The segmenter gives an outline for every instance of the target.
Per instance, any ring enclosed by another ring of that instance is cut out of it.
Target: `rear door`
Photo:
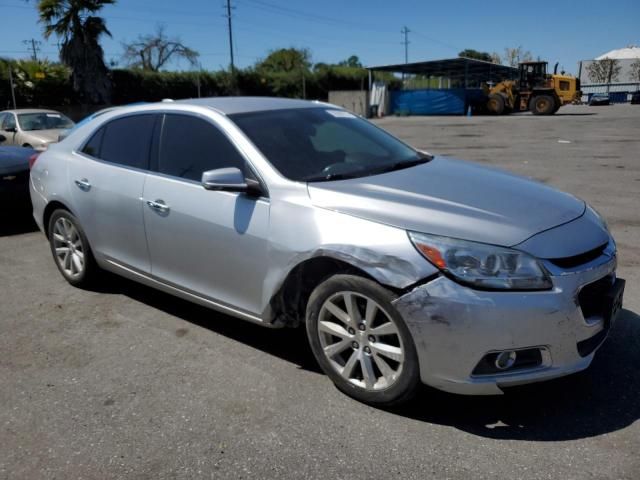
[[[151,270],[144,227],[142,197],[144,183],[149,167],[150,151],[154,127],[159,116],[155,114],[138,114],[118,118],[110,121],[96,131],[80,152],[74,155],[68,170],[68,176],[76,213],[94,251],[109,261],[146,273]]]
[[[144,189],[144,200],[164,206],[159,209],[147,206],[143,209],[151,262],[152,274],[159,279],[187,290],[255,315],[261,314],[262,289],[267,263],[267,240],[270,204],[267,198],[254,198],[241,193],[205,190],[201,185],[202,173],[208,170],[227,167],[237,167],[250,174],[244,158],[224,133],[208,119],[187,114],[167,114],[164,118],[155,171],[149,174]]]

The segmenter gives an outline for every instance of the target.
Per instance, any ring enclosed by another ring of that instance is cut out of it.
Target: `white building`
[[[608,93],[613,102],[625,102],[630,100],[631,93],[640,90],[640,46],[631,45],[624,48],[616,49],[598,56],[594,59],[580,61],[578,70],[581,83],[581,88],[584,94],[583,100],[587,100],[590,94],[597,93]],[[610,69],[608,77],[604,82],[594,74],[592,65],[603,60],[614,60],[614,68]]]

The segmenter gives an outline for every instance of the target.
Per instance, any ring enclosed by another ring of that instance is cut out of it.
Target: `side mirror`
[[[17,127],[13,126],[15,127],[8,127],[5,131],[12,133],[17,133]]]
[[[246,179],[241,170],[235,167],[231,167],[207,171],[202,174],[202,186],[207,190],[225,191],[234,192],[241,192],[253,195],[262,195],[262,190],[259,183],[251,179]]]

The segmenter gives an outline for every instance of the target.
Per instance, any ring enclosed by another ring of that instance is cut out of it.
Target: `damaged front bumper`
[[[444,276],[439,276],[431,281],[421,285],[395,300],[394,304],[403,317],[413,337],[419,357],[420,373],[423,383],[448,392],[464,394],[501,394],[504,387],[551,379],[583,370],[589,366],[596,350],[607,336],[610,323],[620,305],[616,304],[614,310],[595,314],[585,306],[585,296],[595,284],[604,282],[608,290],[615,283],[624,288],[624,281],[615,279],[616,260],[614,244],[600,257],[574,271],[562,270],[551,264],[547,266],[552,275],[553,286],[552,290],[529,292],[481,291],[463,286]],[[529,361],[501,371],[482,369],[489,359],[493,362],[499,352],[527,353]]]

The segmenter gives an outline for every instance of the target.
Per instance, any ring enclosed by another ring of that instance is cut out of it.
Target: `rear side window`
[[[138,115],[121,118],[109,122],[94,134],[83,150],[87,154],[103,160],[125,166],[143,169],[149,169],[149,152],[156,115]]]
[[[98,158],[100,154],[100,149],[105,129],[106,128],[102,127],[93,135],[89,141],[85,146],[82,151],[84,153],[93,157]]]
[[[163,126],[158,159],[158,172],[164,174],[200,182],[203,172],[217,168],[236,167],[245,171],[243,157],[225,135],[216,127],[203,119],[192,116],[175,114],[166,114]]]

